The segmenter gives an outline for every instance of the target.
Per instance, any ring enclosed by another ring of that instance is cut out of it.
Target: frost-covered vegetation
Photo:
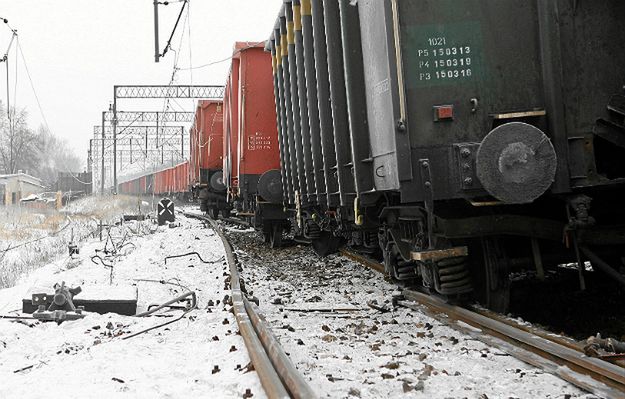
[[[58,172],[77,171],[81,169],[82,160],[71,150],[68,141],[53,134],[46,127],[40,126],[36,131],[28,125],[28,114],[26,110],[11,108],[9,116],[4,105],[0,100],[0,174],[12,174],[23,171],[33,176],[40,178],[45,186],[50,186],[56,182]]]
[[[123,214],[148,213],[152,208],[136,198],[125,196],[113,197],[87,197],[70,204],[60,211],[52,210],[37,210],[20,207],[0,207],[0,289],[14,286],[20,277],[44,265],[64,253],[68,253],[68,244],[72,241],[77,244],[88,237],[98,235],[100,222],[105,225],[117,222]]]

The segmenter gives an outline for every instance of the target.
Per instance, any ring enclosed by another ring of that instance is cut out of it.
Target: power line
[[[50,128],[46,117],[42,107],[29,70],[22,48],[18,38],[17,43],[17,48],[21,56],[30,84],[32,90],[34,95],[42,118],[46,128],[48,132],[52,134],[52,130]],[[70,174],[72,178],[81,184],[88,185],[93,183],[83,181],[76,177],[72,171],[71,172],[65,163],[61,158],[61,165],[65,171]]]
[[[183,24],[183,34],[180,35],[180,40],[178,46],[176,50],[172,49],[170,43],[173,37],[173,31],[166,49],[168,48],[175,53],[174,62],[171,76],[169,86],[171,86],[175,83],[177,75],[178,69],[177,67],[179,60],[183,42],[184,40],[184,32],[190,22],[190,6],[187,10]],[[171,104],[172,100],[175,102],[176,101],[169,97],[164,99],[163,108],[163,112],[173,108]],[[177,26],[180,19],[184,10],[184,6],[190,1],[188,0],[184,0],[185,2],[182,9],[177,21],[175,26]],[[164,145],[161,145],[162,149],[164,150]],[[161,164],[163,163],[163,159],[161,157]]]
[[[193,65],[192,56],[192,46],[191,25],[191,9],[190,0],[189,0],[188,11],[188,23],[187,27],[188,35],[189,60],[189,65]],[[190,84],[193,85],[193,70],[190,70]]]
[[[229,61],[231,61],[233,57],[248,49],[253,48],[259,45],[264,43],[264,41],[260,41],[262,42],[250,43],[248,41],[248,46],[240,49],[236,51],[230,56],[220,60],[210,62],[202,65],[184,68],[177,68],[177,70],[182,71],[190,71],[207,67],[215,65]]]
[[[30,84],[32,90],[36,100],[42,118],[47,130],[51,132],[48,122],[42,107],[36,90],[29,70],[22,48],[18,39],[17,43],[17,47],[21,56]]]

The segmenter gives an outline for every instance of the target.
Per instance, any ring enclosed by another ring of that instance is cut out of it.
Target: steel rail
[[[217,223],[213,220],[205,216],[183,212],[181,213],[187,217],[193,218],[208,222],[220,238],[224,247],[230,271],[230,284],[232,303],[241,335],[245,342],[252,363],[259,376],[262,386],[269,398],[316,398],[317,396],[290,360],[264,319],[253,304],[248,301],[242,290],[237,264],[231,244]]]
[[[500,348],[523,361],[551,372],[566,381],[599,396],[606,396],[612,398],[625,398],[625,369],[596,358],[589,357],[578,351],[569,347],[522,330],[513,326],[461,307],[449,304],[438,298],[415,291],[405,290],[404,295],[409,301],[400,301],[399,304],[413,309],[418,309],[417,303],[422,305],[436,313],[444,314],[445,319],[444,323],[449,324],[449,320],[459,321],[481,330],[480,336],[486,334],[536,355],[543,359],[538,360],[524,353],[504,347]],[[602,384],[597,384],[590,380],[586,376]],[[545,360],[552,363],[546,365]]]
[[[411,290],[404,290],[403,295],[411,301],[399,301],[400,305],[417,310],[424,310],[417,303],[432,311],[432,316],[451,326],[450,320],[462,322],[480,330],[479,334],[461,327],[457,328],[476,336],[475,338],[496,346],[520,360],[549,372],[572,384],[597,395],[613,398],[625,398],[625,368],[610,363],[603,360],[586,356],[583,352],[583,347],[563,337],[556,336],[532,327],[521,326],[490,311],[478,309],[468,309],[449,304],[438,298]],[[379,263],[348,250],[342,249],[342,255],[378,272],[384,273],[384,267]],[[600,384],[588,380],[587,375]],[[489,339],[487,335],[496,338],[496,341]]]
[[[353,252],[343,248],[338,251],[341,255],[370,268],[379,273],[385,274],[385,270],[383,265],[368,258],[362,255]]]
[[[542,330],[533,326],[523,325],[512,319],[507,318],[490,310],[475,306],[469,306],[469,309],[486,317],[497,320],[513,327],[541,337],[580,352],[584,352],[584,344],[567,337],[556,335],[550,332]],[[385,274],[384,265],[370,258],[343,248],[339,252],[344,256],[376,271]],[[619,361],[614,362],[622,366],[624,365]]]

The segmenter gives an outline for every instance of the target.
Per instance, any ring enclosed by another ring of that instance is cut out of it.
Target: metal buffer
[[[54,296],[50,299],[48,294],[33,294],[32,299],[32,305],[38,306],[38,310],[33,313],[33,317],[38,320],[45,321],[54,321],[60,323],[66,320],[75,320],[85,318],[82,312],[83,308],[74,306],[73,298],[82,291],[81,287],[71,288],[66,287],[64,281],[60,284],[55,284],[54,288],[55,292]]]

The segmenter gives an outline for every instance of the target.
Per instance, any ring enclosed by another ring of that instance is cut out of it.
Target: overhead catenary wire
[[[184,39],[184,34],[180,35],[180,40],[176,50],[171,47],[171,41],[173,38],[173,31],[168,44],[168,48],[175,54],[171,77],[168,85],[171,86],[176,82],[178,68],[177,68]],[[163,106],[163,112],[167,112],[168,110],[173,109],[171,104],[174,99],[168,97],[164,99]],[[166,144],[169,148],[173,148],[171,141],[172,135],[167,140],[164,136],[160,146],[163,152]],[[186,30],[190,17],[190,7],[186,7],[187,12],[183,24],[183,32]],[[177,26],[182,14],[183,8],[177,19],[176,26]],[[161,156],[161,164],[165,163],[164,162],[163,156]],[[186,5],[190,0],[184,0]],[[184,155],[179,158],[184,161]],[[173,153],[172,156],[172,163],[176,163],[173,160]],[[154,163],[159,163],[156,159]],[[181,105],[176,102],[179,107]],[[165,126],[167,122],[163,122]]]
[[[187,29],[188,37],[189,59],[189,64],[193,66],[192,47],[191,22],[191,7],[190,0],[189,0],[188,5],[188,22]],[[193,85],[193,70],[190,70],[190,84]]]
[[[196,66],[192,66],[184,68],[177,68],[178,71],[190,71],[200,69],[230,61],[237,55],[244,51],[257,46],[264,43],[264,41],[259,42],[247,42],[248,46],[237,50],[230,56],[224,58],[219,60],[210,62],[202,65]]]

